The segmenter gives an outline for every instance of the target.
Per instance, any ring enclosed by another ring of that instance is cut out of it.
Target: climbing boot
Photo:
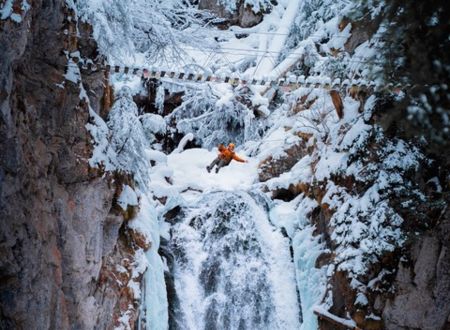
[[[209,174],[211,171],[211,169],[208,165],[206,168]]]

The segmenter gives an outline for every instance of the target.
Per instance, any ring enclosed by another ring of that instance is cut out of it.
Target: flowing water
[[[294,267],[291,260],[288,240],[270,224],[265,210],[247,192],[215,192],[204,195],[192,205],[183,211],[177,223],[173,225],[169,247],[174,256],[173,273],[177,298],[177,307],[172,313],[176,319],[171,322],[172,328],[198,330],[209,329],[298,329],[300,316],[295,280]]]

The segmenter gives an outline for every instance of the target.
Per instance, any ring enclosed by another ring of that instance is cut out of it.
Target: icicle
[[[165,92],[165,88],[163,84],[159,85],[156,91],[155,106],[157,107],[159,115],[164,113],[164,108]]]

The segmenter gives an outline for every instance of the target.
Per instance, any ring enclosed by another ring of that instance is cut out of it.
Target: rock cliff
[[[85,101],[80,100],[80,85],[65,79],[69,51],[81,51],[81,56],[95,59],[97,46],[89,36],[90,30],[88,24],[78,24],[80,39],[65,35],[64,31],[73,32],[73,27],[68,26],[67,18],[73,14],[63,1],[34,1],[30,3],[15,0],[9,17],[0,21],[0,171],[0,329],[79,329],[110,328],[120,315],[121,306],[133,301],[119,285],[113,286],[108,280],[114,273],[116,265],[133,260],[133,252],[123,229],[119,230],[124,222],[121,213],[115,210],[113,201],[119,184],[89,167],[88,161],[92,151],[91,138],[85,127],[89,120],[89,112]],[[110,91],[105,87],[103,73],[82,74],[81,80],[93,110],[98,113],[104,110],[102,97]]]

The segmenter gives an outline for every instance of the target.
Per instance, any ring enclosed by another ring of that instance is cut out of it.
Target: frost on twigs
[[[167,64],[185,58],[187,54],[183,46],[205,44],[206,42],[201,28],[208,20],[209,14],[198,10],[188,2],[179,0],[161,2],[152,0],[135,0],[127,1],[115,0],[111,1],[101,0],[81,0],[76,2],[78,16],[84,21],[88,21],[93,27],[93,35],[102,54],[106,55],[115,61],[125,62],[139,54],[143,56],[149,64],[163,63]]]
[[[414,198],[414,182],[408,178],[408,172],[416,170],[422,157],[417,148],[399,139],[388,139],[378,127],[365,124],[362,114],[343,124],[330,126],[328,137],[323,143],[318,143],[313,158],[314,181],[323,182],[326,192],[321,201],[322,207],[332,212],[330,223],[333,229],[331,237],[335,244],[337,270],[346,271],[350,276],[366,275],[370,265],[378,262],[385,253],[394,251],[404,243],[405,237],[401,229],[403,220],[399,213],[392,206],[393,198]]]
[[[90,166],[95,167],[99,167],[107,171],[118,171],[133,175],[134,179],[138,184],[142,188],[146,187],[148,179],[148,171],[149,163],[145,151],[149,143],[147,139],[146,133],[138,115],[138,110],[136,105],[133,100],[131,91],[128,87],[124,87],[118,93],[114,104],[110,112],[106,123],[92,110],[90,110],[91,120],[86,126],[93,138],[94,149],[93,154],[90,160]],[[152,133],[152,126],[148,123],[147,131]]]
[[[148,173],[149,164],[145,156],[145,150],[148,145],[143,127],[138,116],[138,109],[132,98],[131,90],[125,86],[118,94],[115,102],[109,114],[107,123],[111,136],[110,140],[111,146],[116,154],[115,165],[116,169],[128,173],[133,174],[135,180],[141,187],[145,187],[149,178]]]
[[[267,187],[273,191],[295,187],[307,187],[293,190],[315,199],[320,207],[317,212],[307,215],[311,224],[318,222],[319,214],[327,219],[332,247],[335,254],[334,261],[337,270],[346,272],[351,277],[359,278],[369,276],[372,265],[376,264],[388,253],[397,251],[405,242],[406,236],[403,230],[404,220],[397,205],[404,203],[414,204],[423,198],[416,185],[412,174],[417,170],[423,156],[415,146],[400,139],[386,137],[381,128],[369,122],[376,101],[373,97],[367,102],[363,114],[359,112],[360,102],[350,97],[343,98],[344,113],[341,119],[337,117],[330,95],[324,92],[299,89],[290,96],[291,108],[285,110],[293,123],[287,130],[278,131],[287,137],[291,134],[302,136],[306,134],[311,137],[307,143],[312,147],[311,151],[301,157],[288,173],[284,173],[267,181]],[[276,122],[283,118],[282,113],[277,115]]]
[[[234,142],[240,144],[249,139],[259,138],[259,132],[264,131],[264,121],[256,118],[253,112],[239,97],[239,93],[235,93],[231,86],[224,84],[214,86],[214,89],[208,86],[201,86],[196,89],[188,89],[183,99],[182,105],[175,109],[168,117],[168,122],[175,122],[177,130],[184,134],[193,133],[197,142],[206,148],[211,148],[220,143]]]

